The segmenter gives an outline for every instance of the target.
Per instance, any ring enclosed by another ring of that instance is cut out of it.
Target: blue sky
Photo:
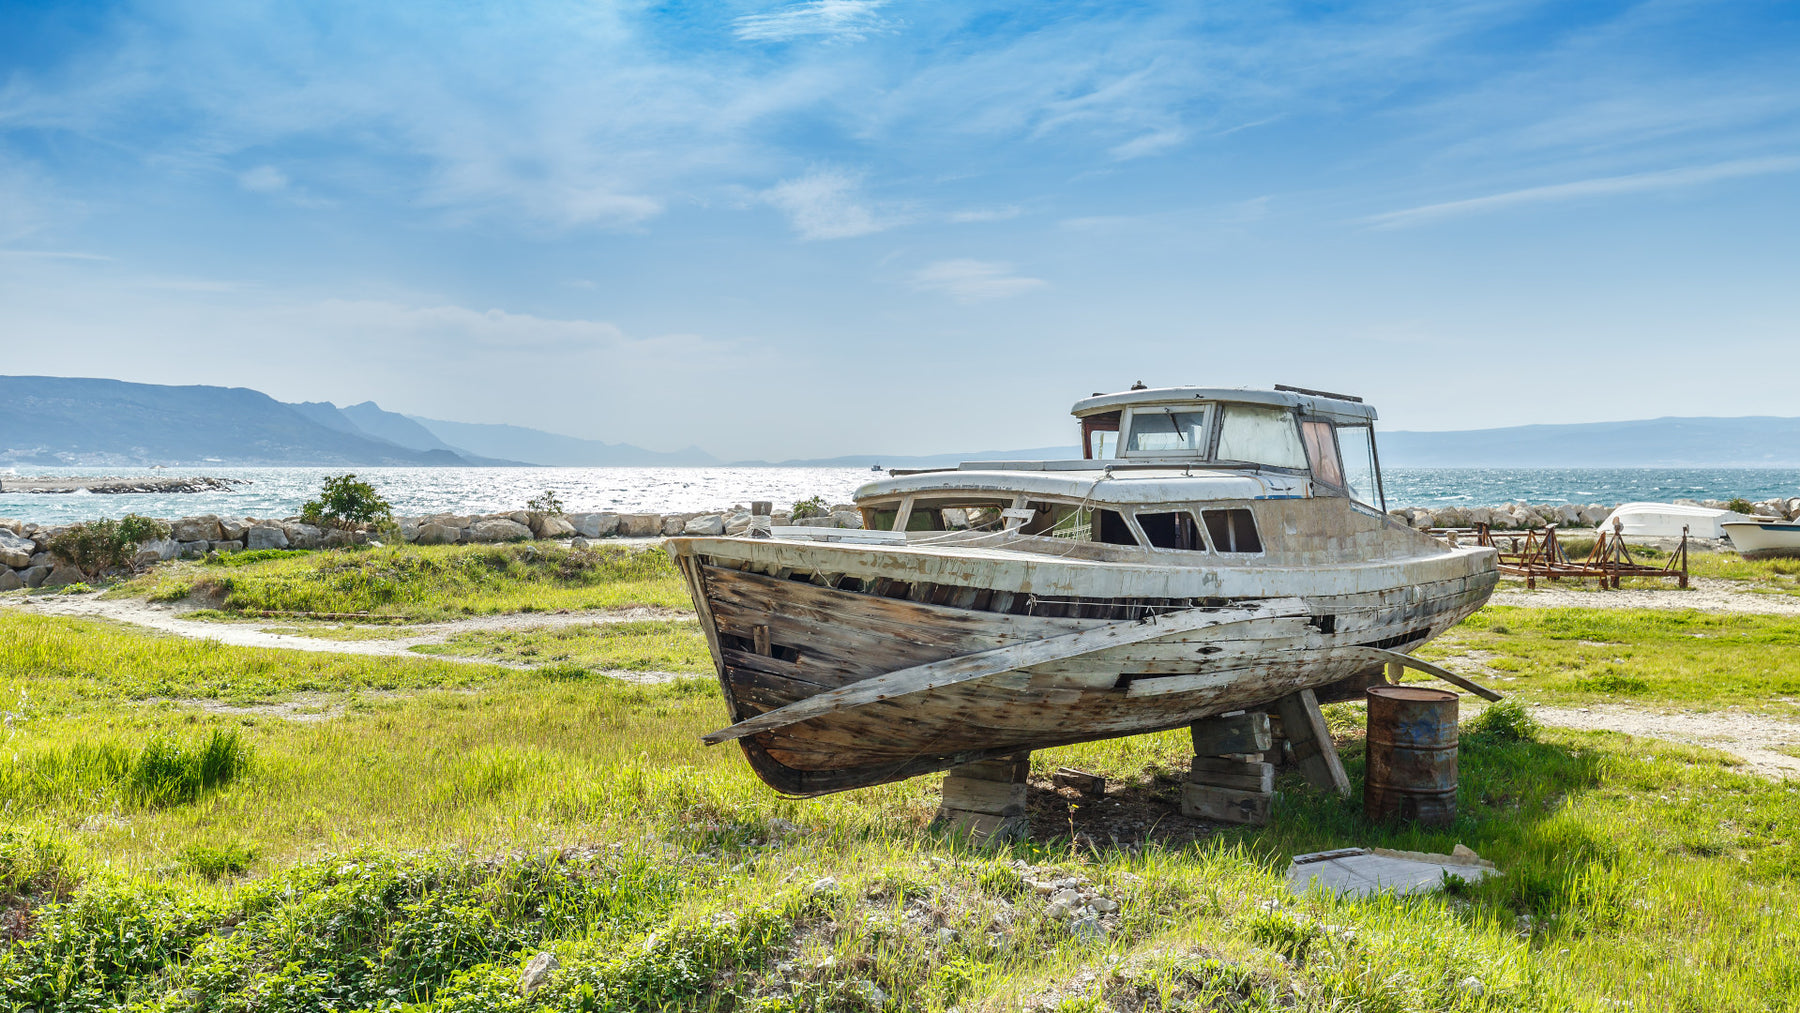
[[[664,449],[696,444],[726,457],[957,451],[1069,443],[1068,404],[1133,382],[1266,386],[1276,381],[1365,394],[1392,428],[1437,429],[1677,415],[1800,414],[1800,6],[1790,3],[1002,4],[851,0],[702,4],[259,3],[39,4],[0,0],[0,371],[251,386],[287,400],[362,401],[453,420],[520,424]]]

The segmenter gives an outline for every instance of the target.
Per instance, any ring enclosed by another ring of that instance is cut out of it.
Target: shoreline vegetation
[[[1800,781],[1771,781],[1718,750],[1534,723],[1528,710],[1620,704],[1671,711],[1741,707],[1791,719],[1800,713],[1800,616],[1715,614],[1667,609],[1489,606],[1434,645],[1430,656],[1472,672],[1526,706],[1464,711],[1457,821],[1444,830],[1365,824],[1357,800],[1318,795],[1289,774],[1268,827],[1227,827],[1183,819],[1175,803],[1190,748],[1180,731],[1069,746],[1032,755],[1029,840],[986,851],[929,830],[938,776],[812,800],[783,799],[760,785],[735,749],[702,747],[698,737],[725,721],[704,643],[668,557],[650,544],[563,536],[502,543],[263,548],[172,559],[133,557],[139,571],[100,591],[224,624],[251,621],[350,640],[468,616],[496,623],[401,657],[300,652],[163,636],[129,624],[32,612],[69,592],[19,588],[1,598],[0,656],[0,1006],[44,1010],[624,1010],[1161,1013],[1168,1010],[1800,1010]],[[1290,895],[1281,883],[1291,854],[1355,845],[1446,852],[1460,843],[1498,864],[1504,875],[1424,897]],[[1786,596],[1800,564],[1701,552],[1695,573]],[[1361,706],[1326,709],[1353,785],[1364,772]],[[1064,765],[1106,776],[1105,796],[1082,796],[1050,779]],[[605,676],[636,667],[673,674],[655,685]]]

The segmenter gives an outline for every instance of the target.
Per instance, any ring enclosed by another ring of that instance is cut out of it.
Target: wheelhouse
[[[892,472],[894,477],[866,485],[856,495],[867,529],[903,532],[991,531],[1078,543],[1214,554],[1227,559],[1264,555],[1270,547],[1258,504],[1274,500],[1332,500],[1380,525],[1385,506],[1373,428],[1376,411],[1356,398],[1292,388],[1263,391],[1173,386],[1096,395],[1075,404],[1083,459],[1039,462],[968,462],[955,469]]]

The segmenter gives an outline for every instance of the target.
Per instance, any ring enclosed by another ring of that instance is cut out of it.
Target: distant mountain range
[[[698,447],[665,453],[509,425],[454,422],[389,412],[370,401],[341,408],[326,402],[283,403],[247,388],[150,385],[103,379],[0,376],[0,465],[468,466],[697,466],[723,463]],[[1682,418],[1442,432],[1382,432],[1379,449],[1385,467],[1800,467],[1800,418],[1747,417],[1743,418]],[[734,462],[748,466],[825,467],[945,467],[965,461],[1070,459],[1081,453],[1074,445],[930,455],[851,455],[827,458]]]

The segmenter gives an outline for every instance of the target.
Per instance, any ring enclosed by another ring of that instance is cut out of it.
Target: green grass
[[[1793,661],[1800,638],[1800,618],[1676,610],[1552,609],[1488,607],[1418,653],[1423,658],[1465,657],[1496,672],[1484,678],[1495,688],[1536,703],[1569,704],[1624,702],[1639,706],[1708,709],[1736,706],[1783,714],[1800,714],[1800,666]]]
[[[807,801],[780,798],[756,781],[735,748],[704,748],[697,737],[727,721],[711,679],[647,687],[408,659],[341,658],[217,647],[195,655],[160,653],[183,645],[92,623],[0,614],[0,707],[11,715],[0,771],[37,770],[79,748],[200,755],[215,735],[234,735],[247,760],[230,777],[156,805],[130,802],[121,790],[43,791],[0,776],[0,906],[33,908],[30,934],[0,953],[0,1009],[812,1010],[1441,1010],[1800,1010],[1800,787],[1745,777],[1719,754],[1595,733],[1535,729],[1492,709],[1464,728],[1458,822],[1446,830],[1364,825],[1357,801],[1310,793],[1288,777],[1269,827],[1229,829],[1198,846],[1089,850],[1059,839],[982,854],[928,833],[935,777]],[[1498,862],[1506,875],[1439,896],[1351,901],[1287,895],[1280,881],[1290,854],[1362,843],[1443,852],[1459,842]],[[1188,752],[1184,733],[1174,732],[1041,751],[1033,770],[1080,766],[1152,795],[1171,793]],[[340,718],[307,723],[148,701],[175,685],[201,691],[265,666],[256,681],[266,695],[325,690],[355,701]],[[1123,905],[1106,936],[1073,933],[1029,882],[1075,878]],[[1358,710],[1329,709],[1353,783],[1364,769]],[[523,965],[540,950],[554,952],[563,966],[530,998],[517,991]],[[1511,631],[1529,610],[1492,610]],[[378,683],[406,693],[360,693]]]
[[[444,643],[412,648],[418,654],[470,657],[517,664],[555,665],[592,671],[614,670],[679,672],[701,674],[713,672],[711,657],[696,620],[624,622],[520,630],[482,631],[457,634]]]
[[[215,606],[227,614],[273,612],[370,614],[414,620],[442,620],[467,615],[650,605],[685,609],[692,606],[669,557],[660,550],[601,546],[578,552],[558,544],[540,542],[489,546],[404,546],[312,552],[246,552],[203,563],[165,564],[114,591],[164,601],[186,599]]]

